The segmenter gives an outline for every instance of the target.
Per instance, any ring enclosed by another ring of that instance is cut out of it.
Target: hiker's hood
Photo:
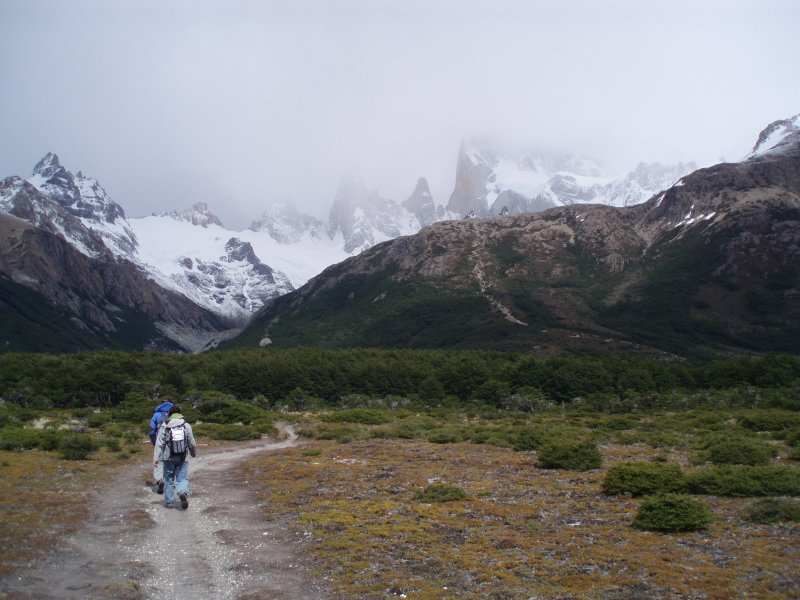
[[[178,413],[173,413],[175,414],[171,415],[169,420],[167,423],[167,427],[174,427],[179,426],[185,423],[185,419],[182,415]]]
[[[157,406],[154,412],[162,412],[166,413],[173,407],[173,403],[168,401],[166,401]]]

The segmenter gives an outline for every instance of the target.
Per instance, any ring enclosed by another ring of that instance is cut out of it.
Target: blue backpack
[[[149,436],[151,444],[155,445],[158,432],[160,426],[167,418],[169,410],[173,407],[173,402],[162,402],[155,410],[151,419],[150,423]]]

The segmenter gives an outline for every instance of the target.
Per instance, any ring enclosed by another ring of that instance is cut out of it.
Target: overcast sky
[[[182,210],[202,200],[231,228],[245,228],[270,202],[288,200],[319,217],[326,216],[343,171],[355,167],[369,188],[400,202],[410,195],[419,176],[428,177],[436,203],[446,204],[453,188],[458,147],[464,137],[489,134],[534,148],[566,150],[597,157],[622,172],[642,161],[696,160],[700,165],[742,158],[767,123],[800,113],[800,3],[796,0],[396,0],[288,0],[281,2],[249,0],[0,0],[0,176],[27,175],[48,150],[58,154],[64,167],[96,178],[131,217],[163,210]]]

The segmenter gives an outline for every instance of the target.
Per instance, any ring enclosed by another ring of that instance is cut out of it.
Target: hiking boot
[[[162,480],[158,482],[157,487],[157,493],[159,494],[163,494],[164,492],[164,490],[165,482]]]
[[[181,504],[182,509],[187,509],[189,505],[187,494],[183,493],[179,494],[179,496]]]

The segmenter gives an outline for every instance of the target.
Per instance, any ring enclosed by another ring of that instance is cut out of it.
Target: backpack
[[[182,461],[186,459],[187,447],[185,424],[173,427],[167,427],[168,433],[167,440],[167,444],[170,450],[170,460],[178,460]]]
[[[159,405],[153,413],[150,423],[149,435],[151,443],[155,444],[159,429],[162,423],[168,420],[168,413],[173,404],[167,401]]]

